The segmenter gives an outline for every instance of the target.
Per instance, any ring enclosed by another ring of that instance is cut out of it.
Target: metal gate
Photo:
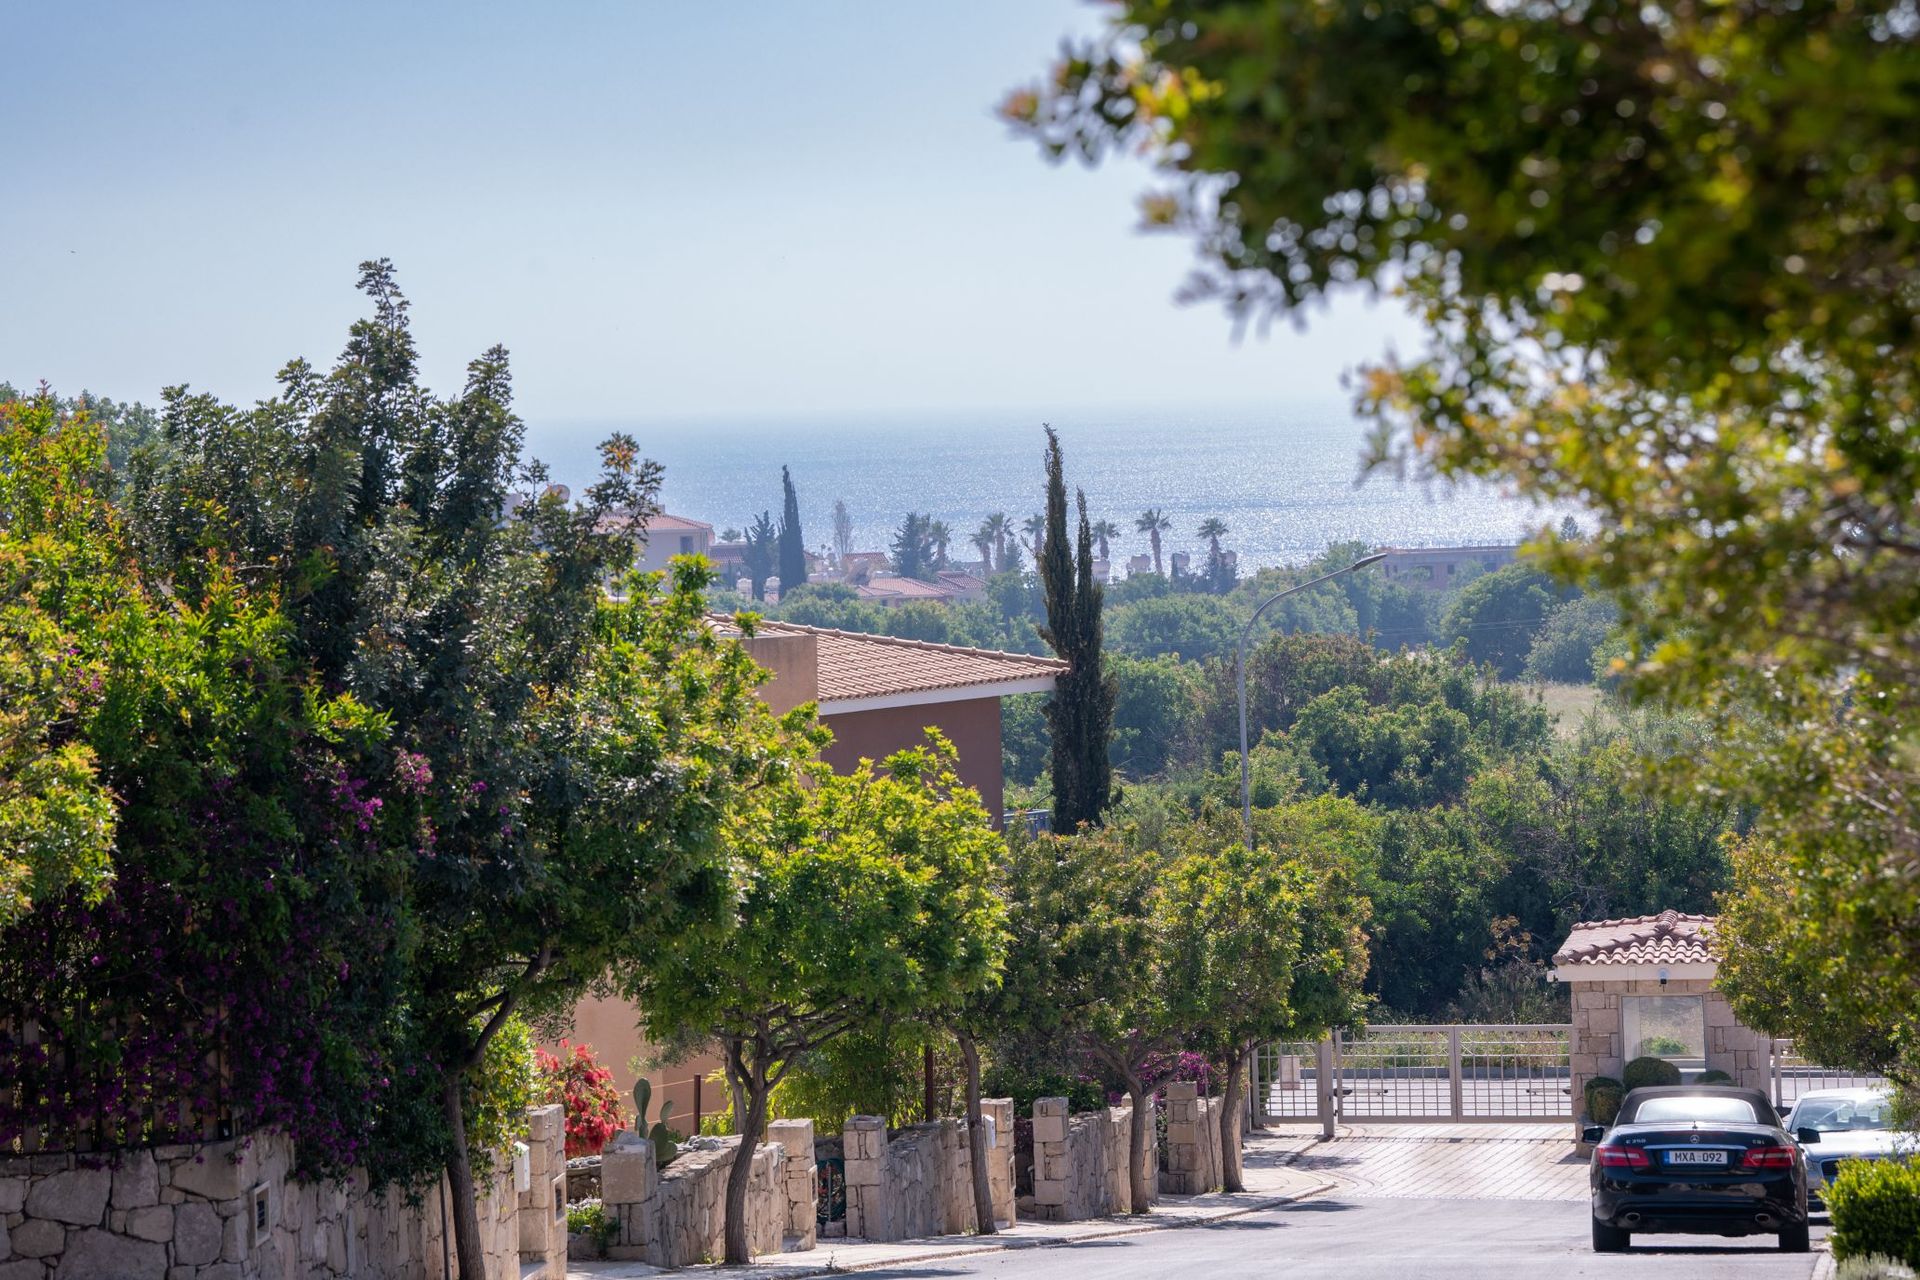
[[[1569,1024],[1376,1025],[1356,1033],[1336,1033],[1328,1042],[1270,1044],[1255,1055],[1254,1093],[1270,1122],[1319,1121],[1326,1130],[1339,1121],[1438,1122],[1509,1122],[1571,1120],[1575,1111],[1570,1092]]]
[[[1885,1082],[1882,1076],[1825,1067],[1807,1060],[1796,1053],[1791,1040],[1774,1040],[1770,1047],[1770,1061],[1772,1092],[1775,1105],[1785,1112],[1801,1094],[1817,1090],[1877,1085]]]

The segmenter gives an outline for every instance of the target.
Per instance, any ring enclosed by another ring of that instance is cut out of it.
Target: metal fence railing
[[[1771,1082],[1773,1098],[1777,1107],[1785,1111],[1803,1094],[1817,1090],[1866,1086],[1884,1083],[1883,1076],[1826,1067],[1810,1061],[1795,1052],[1792,1040],[1773,1040],[1770,1047]]]
[[[1255,1057],[1254,1096],[1264,1104],[1264,1118],[1274,1121],[1522,1121],[1572,1119],[1569,1024],[1467,1025],[1377,1025],[1358,1032],[1339,1032],[1322,1044],[1284,1043],[1264,1046]]]

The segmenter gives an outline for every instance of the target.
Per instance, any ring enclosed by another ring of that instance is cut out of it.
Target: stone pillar
[[[1167,1112],[1167,1163],[1164,1178],[1164,1190],[1170,1194],[1193,1195],[1214,1189],[1209,1168],[1211,1164],[1207,1130],[1208,1109],[1198,1097],[1197,1085],[1190,1081],[1169,1081],[1165,1087],[1165,1104]]]
[[[601,1191],[604,1212],[618,1220],[621,1229],[607,1250],[610,1258],[651,1260],[650,1249],[656,1257],[661,1239],[659,1176],[653,1144],[644,1137],[630,1132],[618,1133],[602,1154]]]
[[[877,1116],[853,1116],[843,1131],[843,1156],[845,1168],[848,1236],[874,1240],[890,1239],[883,1177],[887,1160],[888,1139],[885,1118]]]
[[[523,1268],[536,1267],[527,1273],[527,1280],[565,1280],[567,1246],[565,1217],[555,1212],[551,1189],[556,1179],[564,1181],[566,1168],[565,1154],[564,1109],[559,1103],[528,1109],[529,1188],[515,1197],[517,1216],[517,1248]]]
[[[815,1159],[813,1121],[801,1119],[774,1120],[768,1127],[769,1142],[782,1148],[786,1156],[783,1178],[783,1188],[786,1204],[785,1233],[796,1251],[815,1248],[817,1227],[818,1170]]]
[[[996,1226],[1010,1227],[1016,1219],[1015,1119],[1013,1099],[982,1099],[982,1115],[989,1137],[988,1162],[989,1186]]]
[[[1039,1217],[1044,1220],[1061,1221],[1066,1219],[1072,1173],[1067,1137],[1069,1102],[1065,1097],[1037,1098],[1033,1104],[1034,1198]]]

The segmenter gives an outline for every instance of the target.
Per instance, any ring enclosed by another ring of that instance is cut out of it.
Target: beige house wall
[[[1766,1090],[1770,1084],[1770,1039],[1738,1023],[1724,995],[1715,988],[1711,978],[1669,980],[1666,984],[1650,979],[1623,981],[1570,979],[1572,1018],[1570,1049],[1571,1094],[1576,1114],[1582,1111],[1585,1085],[1594,1076],[1619,1078],[1625,1066],[1621,1013],[1622,996],[1699,996],[1704,998],[1707,1070],[1725,1071],[1738,1085]]]

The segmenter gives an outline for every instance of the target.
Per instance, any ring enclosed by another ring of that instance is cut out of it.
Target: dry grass
[[[1600,707],[1605,715],[1602,690],[1591,684],[1580,685],[1556,683],[1545,683],[1532,686],[1549,715],[1553,718],[1557,735],[1563,739],[1573,738],[1588,713]]]

